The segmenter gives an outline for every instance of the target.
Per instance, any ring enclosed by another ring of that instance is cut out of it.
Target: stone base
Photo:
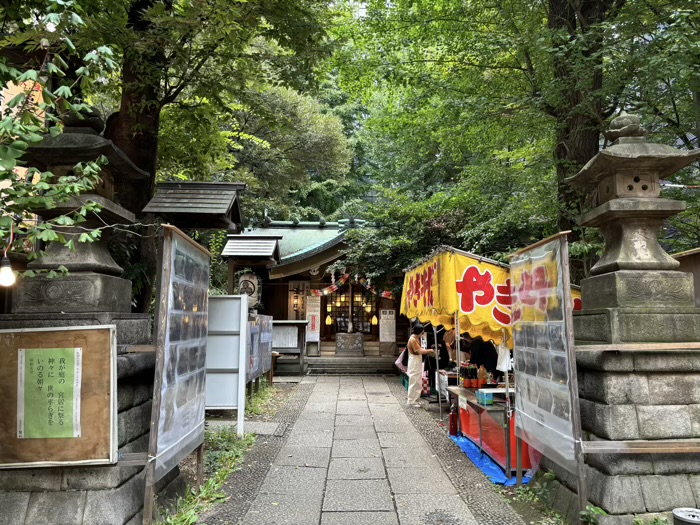
[[[336,356],[364,356],[364,337],[362,333],[336,333]]]
[[[13,306],[13,313],[21,314],[25,313],[104,312],[130,312],[132,293],[131,281],[113,276],[89,272],[79,273],[75,272],[63,277],[51,279],[45,277],[27,278],[21,280],[15,295],[15,302]]]
[[[599,517],[599,525],[636,525],[635,518],[640,518],[643,523],[649,523],[656,517],[665,517],[672,523],[671,510],[680,507],[697,507],[700,487],[700,475],[607,475],[592,467],[586,465],[586,473],[590,503],[604,509],[609,515]],[[557,480],[549,482],[548,489],[552,505],[560,513],[573,525],[577,525],[576,514],[578,503],[576,492],[575,478],[569,473],[544,457],[541,466],[557,475]]]
[[[626,307],[693,307],[695,303],[693,275],[689,273],[674,271],[618,271],[586,278],[581,282],[582,300],[586,310],[592,309]]]
[[[0,315],[0,329],[42,328],[76,326],[86,326],[116,324],[117,330],[117,345],[143,345],[151,343],[151,323],[149,314],[136,314],[116,312],[97,312],[95,313],[72,314],[67,313],[61,314],[54,313],[49,316],[42,314],[20,314]]]
[[[694,307],[640,308],[606,308],[590,309],[586,306],[585,310],[574,312],[574,333],[578,344],[658,343],[687,342],[700,341],[700,309]]]

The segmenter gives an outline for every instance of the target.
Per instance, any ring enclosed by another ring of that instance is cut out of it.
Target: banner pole
[[[439,415],[441,421],[442,419],[442,398],[440,389],[439,370],[439,355],[437,339],[437,331],[435,325],[432,325],[434,337],[434,344],[436,368],[435,373],[435,381],[439,407]]]

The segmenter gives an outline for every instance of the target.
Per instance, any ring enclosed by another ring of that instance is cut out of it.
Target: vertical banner
[[[564,233],[515,253],[511,262],[512,329],[514,342],[516,431],[520,437],[574,474],[580,475],[582,457],[580,451],[581,434],[579,417],[578,392],[572,322],[572,304],[568,265],[568,244]]]
[[[320,342],[321,301],[321,297],[311,295],[306,298],[306,319],[308,323],[306,328],[307,332],[307,342]]]
[[[17,435],[19,439],[44,438],[76,438],[81,437],[80,412],[81,377],[82,365],[82,348],[35,348],[18,350]]]
[[[392,343],[396,342],[396,317],[394,309],[380,309],[379,328],[379,341],[382,342]]]

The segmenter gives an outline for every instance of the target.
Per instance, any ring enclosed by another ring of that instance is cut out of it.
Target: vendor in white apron
[[[409,378],[409,385],[407,399],[408,406],[417,407],[421,406],[418,402],[421,394],[422,386],[422,375],[423,371],[422,360],[423,355],[429,355],[434,354],[434,351],[423,348],[421,342],[421,337],[424,331],[423,325],[417,322],[412,329],[412,334],[408,341],[407,348],[409,355],[407,370]]]

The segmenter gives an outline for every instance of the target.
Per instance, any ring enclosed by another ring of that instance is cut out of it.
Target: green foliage
[[[669,525],[668,519],[664,517],[655,517],[650,521],[645,521],[641,518],[638,517],[634,519],[634,525]]]
[[[232,428],[215,431],[205,430],[205,471],[208,478],[204,484],[198,490],[194,488],[190,489],[185,497],[178,500],[174,509],[160,521],[158,525],[193,525],[198,522],[199,515],[213,506],[226,501],[227,497],[222,489],[229,477],[241,464],[247,451],[255,444],[255,435],[248,435],[240,439]]]
[[[33,168],[25,169],[26,163],[23,159],[28,148],[41,142],[48,135],[55,137],[62,132],[61,118],[69,113],[81,114],[89,108],[75,100],[74,90],[88,90],[100,76],[116,67],[111,48],[100,46],[82,56],[82,66],[68,77],[68,66],[66,62],[76,55],[76,49],[69,36],[84,26],[80,6],[71,0],[48,0],[39,14],[38,23],[30,25],[17,24],[15,32],[0,38],[0,48],[18,48],[39,62],[32,65],[19,66],[9,62],[7,58],[0,58],[0,86],[13,84],[22,88],[8,103],[0,121],[0,241],[7,247],[12,226],[20,230],[20,235],[9,249],[30,252],[30,259],[41,255],[33,248],[43,242],[59,242],[74,251],[76,242],[93,242],[101,237],[101,229],[91,229],[80,227],[89,213],[99,213],[100,207],[92,201],[81,201],[72,212],[39,222],[34,219],[33,212],[39,214],[94,188],[100,181],[100,171],[107,161],[104,157],[76,165],[72,171],[59,176]],[[49,278],[65,271],[65,267],[58,272],[49,272]],[[32,276],[35,272],[27,272],[26,276]],[[69,232],[68,227],[79,230]]]
[[[377,202],[367,210],[350,203],[371,219],[379,219],[380,231],[359,234],[352,240],[346,264],[379,278],[388,260],[394,272],[428,254],[441,242],[495,258],[570,225],[571,218],[580,214],[582,202],[561,180],[576,171],[596,153],[607,119],[621,108],[640,113],[653,132],[651,140],[696,147],[698,104],[698,15],[687,0],[618,3],[605,1],[590,2],[578,10],[567,9],[568,1],[533,4],[514,1],[493,2],[401,1],[391,2],[346,3],[344,23],[336,27],[337,46],[333,64],[341,86],[363,110],[355,114],[355,137],[361,152],[362,173],[376,185]],[[700,242],[699,191],[666,192],[689,202],[689,211],[672,220],[663,233],[666,244],[676,250],[697,246]],[[571,252],[584,276],[603,248],[599,234],[574,227],[576,238]],[[420,205],[426,209],[411,215],[418,219],[412,230],[399,207],[413,210]],[[697,180],[697,173],[688,171],[672,181],[690,184]],[[385,224],[407,225],[398,232]]]
[[[588,504],[585,510],[580,511],[580,518],[582,522],[588,524],[595,525],[599,523],[598,518],[600,516],[608,515],[604,510],[598,507]]]
[[[274,400],[274,386],[268,385],[266,378],[260,378],[260,391],[254,395],[252,400],[246,403],[246,416],[259,416],[268,413]]]

